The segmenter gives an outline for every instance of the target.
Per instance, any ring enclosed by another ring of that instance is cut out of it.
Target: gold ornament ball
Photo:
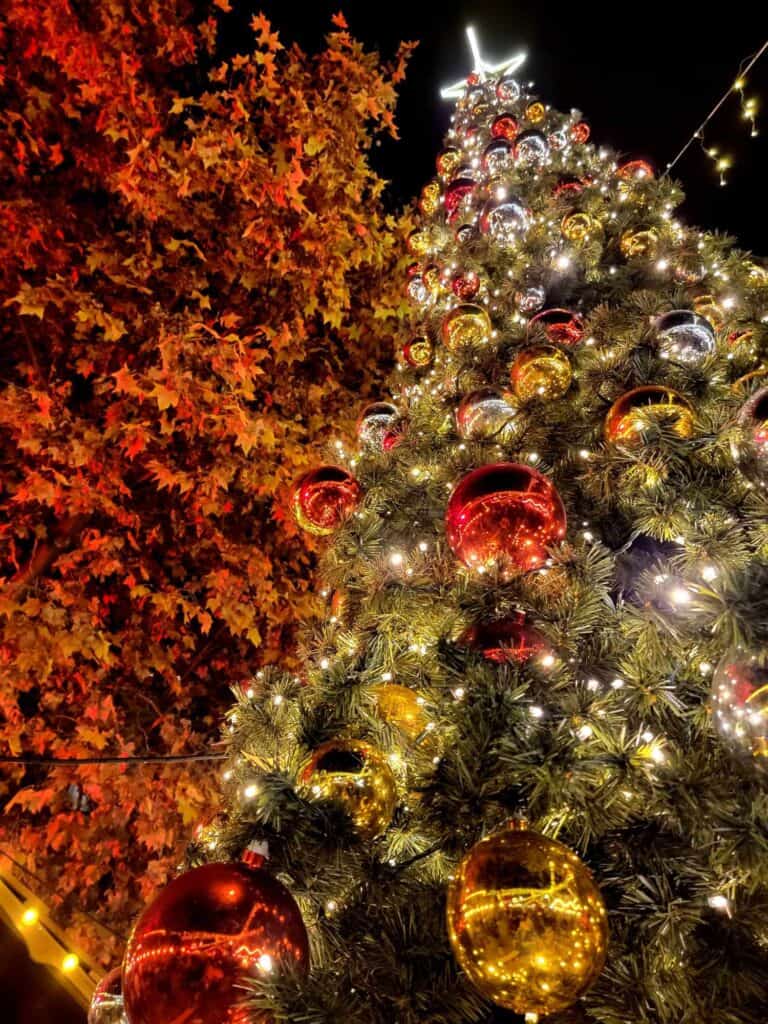
[[[639,257],[651,257],[655,254],[658,244],[658,234],[654,228],[642,228],[638,229],[628,229],[622,233],[619,244],[621,252],[627,259]]]
[[[569,1008],[594,983],[604,967],[608,937],[607,915],[602,897],[589,871],[576,854],[558,842],[514,824],[478,842],[463,859],[448,890],[447,919],[450,940],[456,960],[478,990],[496,1004],[520,1014],[550,1014]]]
[[[360,740],[339,738],[329,741],[317,748],[300,769],[298,780],[299,787],[307,798],[334,801],[346,810],[363,839],[372,839],[384,832],[390,824],[398,801],[397,787],[394,775],[384,755],[369,743]]]
[[[523,402],[539,399],[545,401],[552,401],[561,398],[567,391],[571,384],[573,372],[569,358],[564,352],[554,346],[541,345],[522,350],[517,356],[511,368],[510,375],[515,395]]]
[[[447,348],[452,351],[465,346],[474,346],[486,344],[490,340],[492,328],[491,321],[485,309],[475,304],[466,303],[457,306],[447,314],[442,323],[442,338]]]
[[[439,206],[441,191],[440,185],[438,181],[434,180],[425,185],[422,190],[419,202],[419,208],[422,214],[426,216],[430,216],[437,212]]]
[[[423,256],[428,252],[430,245],[430,241],[429,234],[425,231],[420,229],[416,229],[409,234],[406,242],[406,246],[409,252],[415,256]]]
[[[449,178],[457,171],[461,164],[463,159],[460,150],[453,148],[449,148],[439,153],[436,162],[437,171],[441,178],[445,179]]]
[[[408,687],[392,683],[378,685],[373,691],[379,715],[384,721],[398,728],[413,743],[426,729],[428,722],[424,707],[424,702],[417,692]]]
[[[525,111],[525,116],[528,122],[532,124],[539,124],[544,121],[546,114],[545,106],[540,102],[536,101],[528,106]]]
[[[606,417],[604,433],[607,441],[625,447],[636,447],[644,444],[644,434],[650,420],[663,420],[670,423],[674,432],[680,437],[686,439],[692,436],[694,429],[693,407],[678,391],[663,386],[649,385],[634,389],[620,397],[611,407]]]
[[[577,212],[565,216],[561,225],[561,233],[567,240],[576,243],[580,243],[586,240],[594,228],[595,224],[593,218],[587,213],[581,212]]]

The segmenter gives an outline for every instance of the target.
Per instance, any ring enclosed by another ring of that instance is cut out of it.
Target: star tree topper
[[[496,65],[488,63],[482,56],[475,31],[472,26],[467,26],[466,31],[473,60],[473,72],[481,82],[488,76],[496,76],[502,74],[512,74],[522,65],[527,55],[523,52],[508,58]],[[462,80],[441,90],[440,94],[443,99],[459,98],[463,93],[467,85],[467,79]]]

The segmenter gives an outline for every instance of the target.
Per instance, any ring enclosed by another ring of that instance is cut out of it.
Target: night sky
[[[401,140],[383,143],[374,155],[378,169],[391,183],[387,202],[394,208],[411,198],[434,172],[434,160],[448,123],[451,105],[439,100],[439,87],[465,76],[471,70],[463,26],[474,23],[487,58],[494,62],[523,48],[529,55],[520,77],[534,82],[543,100],[562,110],[580,109],[592,126],[594,142],[610,144],[623,153],[649,158],[660,170],[675,155],[737,73],[741,60],[759,49],[768,33],[768,18],[735,3],[708,17],[701,3],[556,3],[488,2],[471,3],[363,0],[305,3],[277,0],[243,7],[246,11],[264,10],[287,43],[293,39],[309,50],[317,49],[330,27],[330,15],[342,8],[354,34],[372,48],[391,56],[400,38],[421,40],[401,89],[398,116]],[[707,141],[737,158],[727,188],[720,188],[709,160],[694,146],[675,170],[688,196],[682,217],[689,222],[736,236],[742,246],[767,257],[768,205],[765,200],[768,163],[768,53],[751,74],[747,94],[767,97],[761,136],[752,140],[734,96],[710,126]],[[0,991],[4,1024],[67,1023],[85,1019],[53,979],[26,960],[22,945],[2,929],[0,936]],[[249,39],[247,30],[230,38]]]

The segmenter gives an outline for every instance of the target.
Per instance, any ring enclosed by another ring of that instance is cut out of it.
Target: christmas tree
[[[240,690],[227,724],[226,816],[206,824],[191,847],[188,869],[150,905],[135,927],[123,967],[123,995],[129,1024],[268,1022],[315,1024],[456,1024],[537,1019],[608,1024],[758,1024],[768,1004],[768,804],[762,767],[768,754],[768,389],[764,385],[768,273],[723,238],[685,227],[675,216],[681,190],[647,163],[593,145],[580,114],[555,112],[515,78],[519,57],[490,67],[472,38],[475,63],[469,79],[446,91],[458,102],[434,178],[420,196],[423,223],[407,240],[414,259],[406,282],[415,310],[389,400],[363,410],[355,442],[337,441],[332,461],[301,478],[294,489],[295,517],[311,533],[332,535],[322,566],[323,621],[307,631],[300,677],[271,668]]]

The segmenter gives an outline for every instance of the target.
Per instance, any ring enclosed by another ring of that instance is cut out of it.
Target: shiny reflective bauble
[[[537,328],[543,329],[548,340],[555,343],[574,346],[583,339],[584,333],[584,325],[581,317],[577,314],[565,309],[546,309],[531,319],[528,325],[529,334]]]
[[[692,437],[694,423],[692,407],[683,396],[674,390],[663,386],[648,385],[634,389],[619,398],[610,408],[605,421],[605,437],[607,441],[626,447],[641,446],[645,440],[644,434],[651,421],[669,422],[675,434],[682,438]]]
[[[93,993],[88,1010],[87,1024],[124,1024],[125,1019],[124,1004],[122,993],[122,967],[116,967],[104,976],[97,985]]]
[[[416,336],[406,343],[403,347],[402,353],[404,359],[407,364],[415,368],[422,368],[430,365],[432,361],[434,353],[434,348],[430,339],[425,336]]]
[[[501,441],[509,440],[516,433],[518,410],[505,395],[495,389],[488,387],[471,392],[463,398],[456,412],[457,433],[463,440],[486,440],[491,439]]]
[[[584,121],[579,121],[572,126],[570,130],[570,137],[573,142],[577,144],[584,144],[589,140],[591,132],[589,124]]]
[[[512,827],[491,835],[477,843],[464,858],[448,888],[447,923],[452,948],[458,962],[478,991],[495,1003],[519,1014],[551,1014],[569,1007],[596,981],[605,964],[608,939],[607,913],[600,892],[583,862],[567,847],[534,831]]]
[[[444,194],[444,207],[447,219],[450,223],[455,220],[471,199],[473,193],[476,188],[476,182],[469,177],[457,177],[446,186]]]
[[[466,303],[457,306],[446,315],[442,323],[441,334],[444,343],[449,350],[455,350],[462,347],[483,345],[488,343],[491,337],[492,326],[487,312],[483,307],[473,304]]]
[[[422,190],[419,201],[419,208],[422,214],[426,216],[431,216],[438,210],[440,203],[441,190],[440,185],[437,181],[431,181],[426,184]]]
[[[513,244],[527,231],[530,224],[530,212],[520,200],[513,196],[502,198],[493,197],[487,200],[483,208],[480,221],[480,229],[482,234],[487,236],[499,245],[506,246]]]
[[[503,102],[514,102],[520,97],[520,87],[517,81],[511,76],[504,76],[498,82],[496,86],[496,95],[499,100]]]
[[[617,177],[625,181],[639,181],[652,180],[655,175],[652,165],[646,161],[638,159],[623,162],[618,167],[616,173]]]
[[[499,463],[479,467],[462,478],[452,492],[446,510],[445,523],[448,542],[453,552],[466,567],[474,569],[498,569],[504,574],[517,570],[529,571],[541,565],[547,557],[547,548],[563,538],[566,527],[565,511],[554,485],[544,476],[530,467],[513,463]]]
[[[541,102],[535,101],[527,106],[525,110],[525,118],[532,124],[540,124],[546,118],[546,108]]]
[[[688,365],[698,365],[715,352],[716,348],[715,332],[708,320],[694,312],[687,310],[674,310],[659,317],[656,324],[659,354],[664,358]]]
[[[376,402],[368,405],[362,411],[357,423],[356,431],[361,447],[376,451],[382,451],[384,438],[396,423],[399,415],[398,410],[393,404],[385,402]]]
[[[281,964],[306,971],[309,961],[307,933],[297,905],[288,890],[268,872],[239,863],[212,863],[190,870],[169,883],[141,915],[129,939],[123,965],[123,989],[126,1014],[130,1024],[169,1024],[172,1020],[201,1024],[268,1024],[269,1014],[255,1014],[243,1004],[247,995],[242,988],[249,977],[279,969]]]
[[[504,173],[513,165],[513,157],[511,144],[503,139],[495,139],[486,147],[483,153],[483,167],[490,176],[496,176]]]
[[[495,139],[502,139],[512,142],[517,134],[519,125],[516,117],[510,113],[506,112],[497,116],[493,122],[490,130],[491,136]]]
[[[492,622],[475,624],[463,632],[459,643],[481,653],[485,659],[499,664],[509,662],[524,664],[534,656],[540,654],[546,650],[545,640],[538,631],[527,625],[523,612]]]
[[[429,264],[424,269],[422,276],[429,295],[433,298],[437,297],[443,288],[443,283],[441,275],[441,270],[437,264]]]
[[[409,252],[413,255],[420,256],[425,254],[428,250],[430,245],[429,236],[424,230],[416,229],[409,234],[406,241],[406,246]]]
[[[460,299],[464,301],[473,299],[478,293],[480,286],[480,279],[478,274],[473,271],[468,271],[463,273],[457,274],[451,279],[451,288],[454,294]]]
[[[553,195],[557,197],[564,195],[577,195],[584,191],[585,183],[581,178],[573,176],[563,176],[558,182],[553,191]]]
[[[425,731],[429,722],[424,707],[424,699],[414,690],[398,684],[386,683],[375,687],[374,694],[378,713],[383,720],[396,727],[413,743]]]
[[[476,227],[470,223],[461,224],[456,230],[455,235],[456,241],[460,244],[466,244],[472,241],[478,234]]]
[[[425,282],[422,274],[418,273],[410,276],[406,285],[406,291],[409,298],[415,305],[427,305],[430,301],[432,296]]]
[[[569,358],[562,350],[553,346],[542,345],[524,349],[516,357],[509,372],[515,395],[521,402],[526,403],[536,399],[543,401],[552,401],[561,398],[567,391],[571,384],[573,373]]]
[[[514,149],[515,158],[522,166],[539,166],[547,160],[549,153],[549,145],[543,133],[535,129],[529,129],[519,134],[515,140]]]
[[[569,138],[564,128],[551,132],[548,136],[548,142],[551,150],[557,152],[563,150],[568,144]]]
[[[712,695],[712,704],[715,726],[719,733],[735,753],[746,753],[755,758],[763,759],[768,758],[768,648],[751,648],[735,647],[728,651],[720,662],[713,676]]]
[[[533,314],[542,309],[546,301],[546,292],[543,286],[537,285],[528,285],[516,291],[514,298],[518,310],[527,315]]]
[[[294,485],[292,496],[292,508],[297,522],[302,528],[315,535],[327,535],[338,529],[357,507],[362,497],[362,491],[358,482],[347,470],[336,466],[322,466],[305,473]]]
[[[586,240],[595,227],[595,223],[592,217],[588,213],[582,212],[576,212],[565,216],[562,221],[561,226],[561,233],[566,239],[575,243],[580,243]]]
[[[298,785],[309,800],[319,799],[336,802],[345,809],[362,838],[371,839],[385,831],[392,821],[398,798],[395,778],[384,755],[371,745],[361,740],[335,739],[320,746],[303,765],[299,773]]]
[[[652,228],[628,229],[623,232],[619,241],[620,252],[627,258],[651,257],[655,254],[658,244],[658,233]]]
[[[436,168],[438,173],[441,178],[446,179],[450,178],[460,165],[462,161],[462,154],[457,148],[449,148],[439,153],[436,159]]]
[[[764,387],[751,396],[739,412],[737,419],[739,431],[738,441],[734,448],[734,457],[748,474],[761,481],[768,480],[768,387]]]

